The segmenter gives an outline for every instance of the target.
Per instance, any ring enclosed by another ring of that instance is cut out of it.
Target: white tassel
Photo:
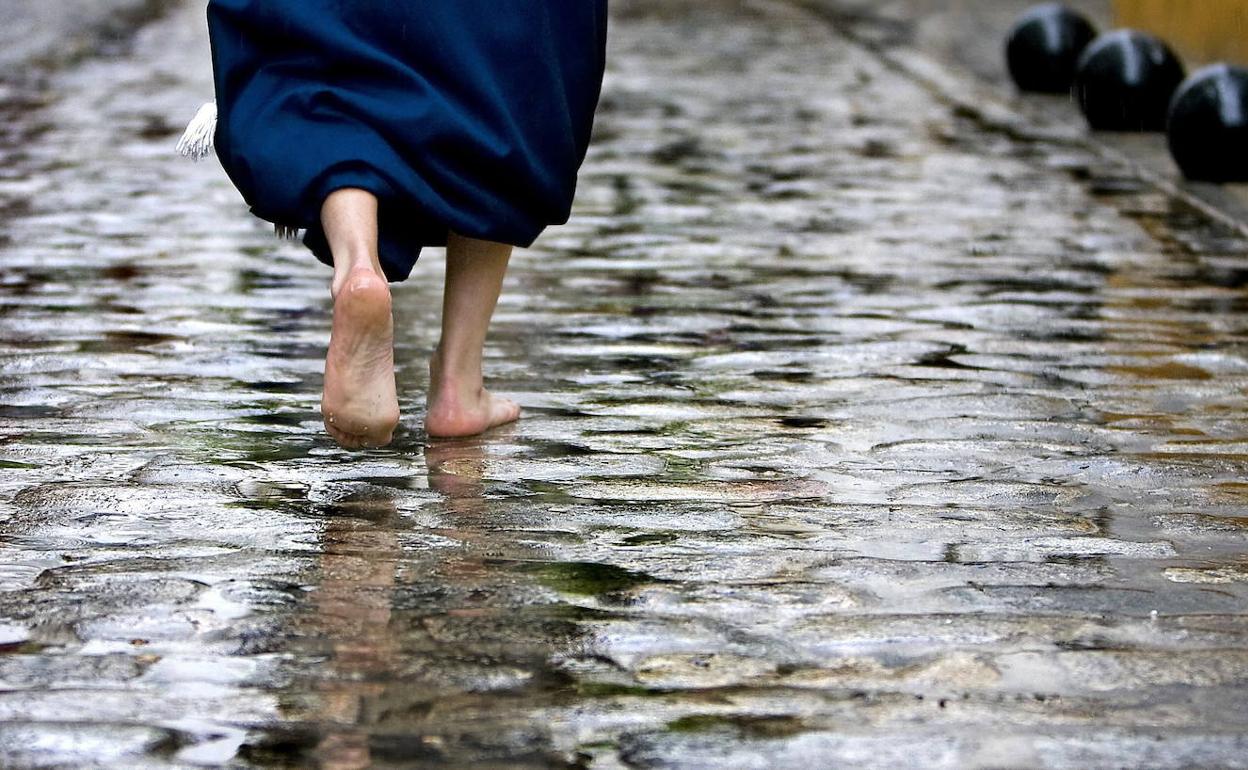
[[[217,120],[217,109],[214,101],[205,104],[199,109],[188,125],[176,148],[179,154],[197,160],[203,159],[214,150],[214,137]]]
[[[274,226],[276,238],[283,239],[296,240],[298,237],[298,228],[292,226],[280,224],[275,224]]]

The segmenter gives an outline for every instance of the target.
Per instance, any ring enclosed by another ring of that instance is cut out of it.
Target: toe
[[[352,448],[350,445],[350,436],[344,432],[339,430],[326,422],[326,431],[330,436],[340,447],[347,448]]]
[[[494,403],[492,425],[502,425],[517,420],[520,413],[520,408],[519,404],[509,399],[500,398]]]
[[[364,446],[363,437],[357,434],[347,432],[327,423],[326,426],[328,434],[343,448],[348,449],[358,449]]]

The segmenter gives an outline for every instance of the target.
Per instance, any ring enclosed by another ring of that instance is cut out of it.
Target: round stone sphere
[[[1169,103],[1185,74],[1183,65],[1168,46],[1157,37],[1139,31],[1123,29],[1104,34],[1092,42],[1083,52],[1078,63],[1074,91],[1084,115],[1092,129],[1106,131],[1160,131],[1165,128]]]
[[[1087,18],[1061,3],[1047,3],[1031,7],[1016,21],[1006,41],[1006,58],[1010,77],[1021,91],[1047,93],[1068,93],[1073,83],[1079,56],[1084,49],[1096,36],[1096,30]]]
[[[1185,176],[1191,180],[1221,183],[1228,182],[1248,182],[1248,68],[1225,64],[1215,64],[1198,71],[1182,84],[1171,102],[1167,128],[1170,151]]]

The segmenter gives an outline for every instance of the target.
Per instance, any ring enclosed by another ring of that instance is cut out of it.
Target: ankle
[[[388,288],[388,283],[378,264],[368,259],[360,260],[346,260],[344,266],[335,270],[331,285],[331,295],[336,299],[343,288],[349,286],[366,286],[370,287],[379,281]]]
[[[478,394],[484,387],[482,367],[479,359],[456,359],[447,357],[439,346],[433,353],[430,359],[430,393],[435,396],[468,396]]]

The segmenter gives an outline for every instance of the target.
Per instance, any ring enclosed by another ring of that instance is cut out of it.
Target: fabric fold
[[[450,230],[469,237],[527,246],[547,227],[568,220],[578,171],[587,148],[605,64],[606,0],[432,0],[423,3],[373,0],[209,0],[208,17],[218,115],[215,143],[221,163],[254,214],[275,224],[306,229],[304,244],[322,261],[333,264],[318,217],[325,195],[344,186],[366,189],[378,196],[381,259],[389,279],[406,279],[423,246],[443,245]]]

